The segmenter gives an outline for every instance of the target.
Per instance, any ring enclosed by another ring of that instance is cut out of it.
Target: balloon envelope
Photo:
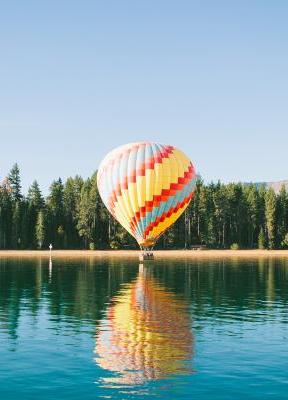
[[[110,212],[127,231],[136,239],[140,246],[147,247],[154,245],[158,237],[178,219],[188,205],[192,198],[196,183],[196,173],[193,165],[184,153],[172,146],[149,142],[139,142],[125,145],[110,151],[100,164],[97,176],[97,184],[100,195],[104,203]]]

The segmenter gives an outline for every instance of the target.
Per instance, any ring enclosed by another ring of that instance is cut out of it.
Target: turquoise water
[[[287,399],[288,383],[288,262],[282,260],[226,261],[159,261],[144,267],[133,261],[117,260],[55,260],[51,266],[46,259],[32,260],[0,259],[0,399],[44,400],[87,399],[193,399]]]

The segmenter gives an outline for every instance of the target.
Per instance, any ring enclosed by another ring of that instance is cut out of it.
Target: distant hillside
[[[283,185],[284,185],[287,191],[288,191],[288,180],[281,180],[283,181],[269,182],[260,182],[254,183],[258,186],[257,187],[265,186],[264,187],[270,188],[270,187],[274,189],[276,193],[278,193]]]

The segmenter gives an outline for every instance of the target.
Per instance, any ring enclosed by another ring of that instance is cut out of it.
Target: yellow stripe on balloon
[[[135,183],[133,182],[134,183],[129,183],[128,186],[129,200],[130,198],[131,207],[133,211],[133,213],[136,213],[139,209],[137,195],[137,187]]]
[[[145,183],[146,181],[146,189],[145,194],[146,192],[146,196],[145,200],[148,201],[152,201],[153,199],[154,194],[155,176],[155,171],[151,169],[147,169],[149,170],[146,170]]]
[[[161,222],[156,226],[155,226],[149,234],[148,237],[148,239],[154,239],[158,237],[171,225],[176,221],[189,204],[189,202],[188,202],[181,208],[180,208],[174,213],[169,217],[165,218],[163,222]]]
[[[122,189],[122,196],[126,198],[126,203],[129,200],[133,214],[140,211],[140,208],[145,206],[146,201],[152,201],[154,196],[158,196],[161,195],[163,189],[168,190],[173,183],[177,183],[179,178],[183,177],[185,172],[187,171],[190,165],[190,160],[180,151],[175,148],[168,158],[163,159],[161,163],[155,163],[154,169],[147,169],[145,172],[145,176],[136,176],[136,182],[128,182],[128,194],[126,195],[125,189]],[[121,201],[121,196],[117,196],[117,202],[115,206],[117,208],[117,203]],[[128,218],[132,218],[130,210],[129,211]]]
[[[170,164],[171,182],[173,183],[177,183],[179,177],[178,164],[175,155],[175,149],[173,152],[174,157],[169,157]],[[185,165],[186,169],[188,169],[190,164],[190,162],[187,158],[188,161]]]
[[[134,212],[132,206],[130,202],[130,196],[128,190],[123,189],[121,196],[117,196],[117,201],[115,205],[114,210],[115,217],[118,221],[119,222],[124,225],[125,223],[125,229],[127,229],[129,233],[132,233],[131,229],[130,222],[134,214]]]
[[[117,213],[114,214],[117,221],[131,234],[133,234],[132,233],[129,222],[126,218],[121,211],[117,210]]]
[[[146,196],[146,176],[139,176],[136,180],[136,186],[138,207],[137,210],[141,209],[140,208],[145,206]]]

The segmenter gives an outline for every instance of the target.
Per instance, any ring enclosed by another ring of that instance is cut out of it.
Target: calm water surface
[[[151,399],[155,398],[176,399],[278,399],[288,399],[288,261],[280,260],[228,261],[160,261],[143,267],[132,261],[118,260],[55,260],[51,266],[46,259],[26,260],[0,259],[0,399],[44,400],[103,399]]]

